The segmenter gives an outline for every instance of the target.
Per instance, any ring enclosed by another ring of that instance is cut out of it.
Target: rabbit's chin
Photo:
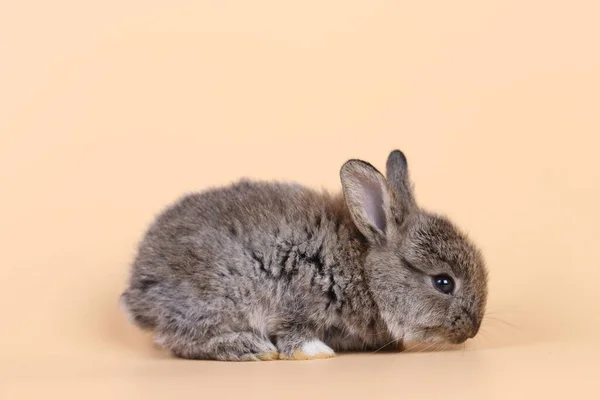
[[[408,330],[405,335],[403,339],[404,342],[422,343],[431,344],[447,344],[451,342],[444,336],[438,333],[434,332],[428,333],[417,330],[413,331]]]
[[[404,342],[435,344],[447,344],[451,343],[450,339],[443,333],[443,329],[439,328],[403,326],[396,323],[388,323],[389,330],[395,340],[401,340]]]

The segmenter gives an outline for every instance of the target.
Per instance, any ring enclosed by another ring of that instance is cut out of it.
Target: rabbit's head
[[[370,289],[389,331],[395,338],[425,342],[459,344],[476,335],[484,315],[487,297],[487,273],[483,257],[473,243],[449,219],[418,208],[414,199],[406,158],[402,152],[395,150],[389,155],[385,177],[370,164],[359,160],[348,160],[340,170],[344,197],[354,222],[369,244],[365,260],[365,269]]]

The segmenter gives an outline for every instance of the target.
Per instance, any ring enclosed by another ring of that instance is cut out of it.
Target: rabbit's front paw
[[[291,354],[287,354],[282,352],[280,355],[280,359],[285,360],[303,360],[324,359],[331,358],[335,356],[335,352],[331,348],[321,341],[317,339],[313,339],[304,342],[296,349],[291,352]]]

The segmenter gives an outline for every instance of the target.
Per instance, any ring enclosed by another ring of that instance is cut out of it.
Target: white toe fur
[[[334,351],[331,348],[321,341],[317,339],[314,339],[309,341],[304,342],[301,347],[301,351],[307,355],[311,356],[315,356],[321,354],[334,355]]]

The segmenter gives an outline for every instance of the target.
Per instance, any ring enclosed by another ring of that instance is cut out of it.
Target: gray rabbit
[[[350,159],[341,168],[342,193],[334,195],[291,184],[242,180],[232,185],[185,196],[162,212],[152,224],[141,242],[133,265],[128,288],[121,296],[121,304],[136,326],[154,333],[156,342],[179,358],[239,361],[285,359],[301,360],[333,357],[336,351],[376,350],[387,344],[409,340],[433,343],[461,343],[477,334],[484,314],[487,296],[487,271],[480,251],[446,218],[421,209],[415,202],[406,159],[402,152],[395,150],[388,156],[386,178],[368,162]]]

